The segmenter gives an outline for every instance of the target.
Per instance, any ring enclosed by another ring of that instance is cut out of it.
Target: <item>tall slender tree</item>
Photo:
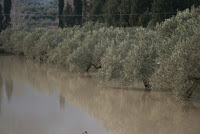
[[[120,21],[119,23],[120,17],[120,13],[118,9],[121,3],[121,0],[107,0],[105,6],[104,12],[105,16],[104,16],[106,23],[110,24],[108,25],[118,26],[120,25]]]
[[[11,0],[4,0],[3,5],[4,3],[4,9],[3,7],[4,14],[5,20],[4,18],[3,25],[4,30],[5,29],[11,26],[11,22],[10,24],[11,20],[10,15],[12,4]]]
[[[131,0],[121,0],[121,4],[118,9],[120,13],[120,26],[125,27],[130,26],[129,22],[129,18],[131,10],[130,11],[131,7]]]
[[[59,16],[59,27],[63,28],[64,26],[63,16],[64,4],[64,0],[59,0],[58,5],[59,14],[58,12]]]
[[[102,16],[105,5],[106,0],[93,0],[91,3],[90,7],[89,16],[89,20],[92,21],[98,21],[104,23],[102,22],[106,22],[104,20],[104,16]]]
[[[72,27],[74,24],[74,20],[72,14],[73,16],[73,13],[71,5],[70,6],[69,2],[67,2],[63,15],[64,15],[64,22],[67,27]]]
[[[88,0],[83,0],[82,3],[82,16],[83,14],[82,19],[82,23],[86,22],[88,19],[89,5],[89,4]]]
[[[75,18],[74,16],[75,20],[75,24],[80,25],[82,24],[82,11],[83,5],[82,0],[74,0],[74,4],[73,2],[74,6],[74,14]]]
[[[0,2],[0,4],[0,33],[3,29],[3,19],[2,6]]]
[[[129,22],[131,26],[143,26],[143,24],[139,23],[143,21],[139,21],[140,17],[146,13],[147,13],[150,8],[151,10],[152,2],[154,0],[132,0],[131,9],[131,13],[130,17]]]

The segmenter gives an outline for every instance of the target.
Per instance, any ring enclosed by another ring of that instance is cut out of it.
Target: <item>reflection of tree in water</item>
[[[10,101],[13,91],[13,83],[12,79],[8,78],[5,80],[5,85],[6,93],[8,101]]]
[[[39,65],[29,61],[25,60],[20,60],[16,58],[14,65],[7,63],[10,60],[5,61],[8,65],[6,65],[9,69],[5,67],[3,71],[4,75],[9,76],[5,74],[9,72],[14,80],[19,78],[24,81],[33,86],[39,91],[52,92],[53,89],[58,88],[60,95],[60,107],[64,108],[65,103],[65,99],[67,99],[67,102],[71,103],[83,109],[90,115],[94,116],[98,120],[102,121],[104,125],[108,130],[112,130],[117,132],[121,134],[134,134],[132,133],[141,134],[179,134],[183,134],[196,133],[195,129],[187,129],[198,126],[200,119],[200,111],[193,108],[189,105],[175,104],[166,93],[147,92],[123,90],[116,90],[104,88],[98,85],[98,83],[90,78],[79,75],[70,74],[62,70],[57,70],[53,68],[49,68],[44,65]]]
[[[65,105],[65,98],[61,93],[59,97],[60,103],[60,109],[64,109]]]
[[[3,80],[0,72],[0,115],[1,113],[1,106],[2,100],[3,88]]]

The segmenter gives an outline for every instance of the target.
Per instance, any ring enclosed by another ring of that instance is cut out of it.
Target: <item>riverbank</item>
[[[140,27],[120,28],[108,27],[104,24],[88,22],[81,27],[77,26],[69,28],[60,29],[40,28],[29,30],[23,28],[15,29],[7,29],[0,34],[0,41],[4,46],[6,52],[15,54],[16,55],[24,55],[25,57],[41,63],[52,64],[73,72],[87,72],[92,68],[90,67],[96,68],[99,80],[106,83],[114,80],[118,82],[119,85],[126,86],[132,85],[136,81],[141,81],[147,89],[167,91],[171,91],[176,98],[190,98],[195,94],[200,95],[200,83],[198,78],[200,78],[200,52],[200,38],[200,25],[196,25],[200,22],[200,8],[192,8],[191,10],[187,10],[180,12],[175,16],[156,26],[155,30]]]
[[[81,74],[73,73],[69,72],[65,69],[56,68],[47,64],[40,64],[24,57],[10,56],[0,56],[0,111],[1,109],[0,116],[0,133],[5,134],[10,132],[14,132],[14,134],[30,134],[34,133],[41,134],[49,134],[50,128],[57,133],[61,131],[68,134],[80,134],[84,131],[93,134],[161,134],[199,134],[200,130],[199,126],[200,118],[200,101],[196,102],[192,100],[183,103],[179,103],[172,100],[172,96],[170,92],[158,92],[154,91],[150,92],[145,92],[139,89],[121,90],[120,89],[107,87],[100,85],[98,79],[91,77],[85,77]],[[15,122],[21,127],[16,127]],[[66,126],[71,123],[73,125]],[[116,81],[115,85],[119,84]]]

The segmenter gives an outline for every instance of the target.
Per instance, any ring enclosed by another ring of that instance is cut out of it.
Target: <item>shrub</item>
[[[40,38],[46,31],[46,29],[44,28],[36,28],[36,29],[28,33],[24,40],[23,47],[24,55],[29,58],[34,59],[36,59],[36,51],[35,47],[36,49],[36,44],[37,44]]]
[[[179,12],[178,15],[168,20],[159,26],[158,27],[158,31],[162,33],[164,39],[162,44],[158,46],[159,54],[159,58],[157,59],[160,64],[160,66],[152,77],[151,82],[153,86],[153,89],[158,90],[158,89],[163,90],[172,90],[175,96],[179,98],[191,97],[192,93],[198,88],[198,79],[200,78],[199,61],[200,41],[198,38],[200,34],[199,33],[200,28],[199,24],[200,18],[200,8],[192,8],[191,11],[187,10],[183,12]],[[169,31],[167,30],[169,27]]]

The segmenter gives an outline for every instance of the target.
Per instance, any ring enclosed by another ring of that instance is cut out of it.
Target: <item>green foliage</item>
[[[2,44],[6,51],[15,54],[23,54],[27,57],[45,63],[52,63],[65,68],[71,71],[81,72],[88,71],[92,67],[98,69],[97,74],[102,81],[107,82],[114,80],[118,81],[121,85],[130,85],[134,83],[134,81],[142,81],[146,89],[161,90],[171,90],[175,96],[179,98],[184,97],[191,97],[191,95],[199,94],[200,67],[200,57],[199,53],[200,49],[200,28],[199,24],[200,20],[200,8],[194,8],[180,12],[175,16],[156,26],[155,30],[151,30],[146,28],[137,27],[127,28],[119,28],[109,27],[101,23],[95,23],[91,22],[85,23],[82,27],[77,26],[61,29],[38,28],[34,30],[30,31],[21,28],[15,29],[6,28],[0,35],[0,44]]]
[[[9,28],[7,28],[7,29],[1,32],[0,35],[0,44],[2,44],[4,48],[4,50],[5,48],[7,52],[12,52],[12,46],[10,42],[11,42],[11,37],[13,30]]]
[[[40,27],[55,26],[59,25],[57,24],[58,4],[57,0],[47,1],[43,2],[45,1],[25,0],[21,0],[23,6],[22,10],[25,16],[24,17],[23,25],[26,26],[33,28]]]
[[[64,7],[64,0],[59,0],[58,4],[58,8],[59,20],[59,27],[63,28],[64,27],[63,16],[62,18]]]
[[[200,54],[199,56],[200,47],[199,32],[200,28],[199,24],[200,18],[200,8],[192,8],[191,11],[187,10],[183,12],[180,12],[174,17],[157,26],[158,31],[163,37],[163,41],[162,45],[159,45],[157,49],[159,50],[159,57],[157,60],[159,64],[159,68],[158,68],[153,76],[152,75],[151,82],[154,89],[168,90],[172,90],[178,97],[191,97],[192,93],[198,89],[199,80],[200,76],[199,60]]]
[[[35,47],[41,37],[45,32],[46,30],[43,28],[35,28],[37,29],[33,30],[33,32],[28,33],[26,37],[24,39],[23,47],[24,55],[29,58],[34,59],[36,59],[36,51]]]
[[[109,24],[110,25],[115,26],[119,26],[119,21],[120,17],[118,9],[120,5],[120,0],[107,0],[105,4],[104,12],[105,16],[104,15],[105,22]]]
[[[151,7],[152,0],[142,0],[144,1],[136,0],[132,0],[131,7],[131,12],[129,22],[131,26],[141,26],[146,25],[146,22],[144,23],[143,24],[141,20],[139,23],[139,19],[142,15],[143,18],[143,15],[147,15],[143,13],[147,13],[148,10],[152,8]]]
[[[119,10],[120,14],[120,26],[125,27],[130,26],[129,21],[129,17],[131,12],[130,8],[131,10],[131,0],[122,0],[118,10]]]
[[[65,7],[64,14],[64,22],[67,27],[72,27],[74,25],[74,21],[72,8],[70,4],[67,2],[66,9]]]
[[[3,19],[2,6],[0,2],[0,34],[3,29]]]
[[[75,14],[74,18],[75,24],[80,25],[82,24],[82,9],[83,7],[82,0],[75,0],[73,1],[74,7],[74,16]]]
[[[5,29],[11,26],[10,22],[11,20],[10,15],[12,3],[11,0],[4,0],[3,5],[4,3],[4,9],[3,7],[4,14],[5,20],[4,18],[3,25],[4,30]]]
[[[91,9],[89,11],[89,20],[92,21],[97,22],[95,21],[103,23],[104,21],[104,17],[101,15],[105,12],[103,12],[105,3],[105,0],[94,0],[96,1],[92,1],[90,5]]]
[[[138,29],[136,34],[135,35],[135,39],[134,44],[126,57],[124,62],[123,67],[124,78],[125,82],[129,82],[129,84],[133,83],[135,79],[144,82],[146,88],[150,88],[149,81],[152,75],[155,71],[157,65],[156,63],[156,59],[158,56],[156,47],[159,45],[160,41],[159,36],[156,32],[147,30],[145,29]]]
[[[41,62],[47,62],[47,61],[49,57],[49,53],[55,49],[58,45],[60,43],[65,39],[66,33],[67,31],[59,29],[57,30],[53,29],[49,29],[44,32],[44,33],[40,38],[35,46],[36,56],[36,60],[40,61]]]

